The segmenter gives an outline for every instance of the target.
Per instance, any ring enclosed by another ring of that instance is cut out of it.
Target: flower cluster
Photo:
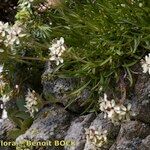
[[[0,33],[2,37],[5,37],[6,33],[7,30],[8,32],[9,24],[7,23],[3,23],[1,20],[0,23]]]
[[[61,58],[61,57],[63,53],[66,49],[64,43],[64,38],[62,37],[58,40],[53,40],[52,45],[49,49],[50,50],[50,54],[48,54],[52,57],[49,58],[49,60],[54,61],[56,61],[56,65],[60,65],[58,64],[63,63],[63,58]]]
[[[0,99],[3,103],[5,103],[9,101],[10,97],[11,96],[4,94],[6,95],[2,95],[2,97]]]
[[[85,131],[86,139],[87,141],[94,145],[94,147],[98,147],[99,148],[103,146],[103,145],[107,143],[107,130],[103,131],[102,131],[101,127],[99,130],[94,129],[96,128],[92,126],[93,127],[91,127],[87,129],[85,129],[86,133]]]
[[[145,60],[142,60],[142,63],[143,73],[147,73],[147,71],[150,75],[150,52],[149,54],[145,56]]]
[[[119,123],[124,121],[128,121],[130,120],[131,110],[131,104],[129,103],[126,108],[123,104],[116,104],[116,102],[112,99],[111,101],[107,100],[107,96],[108,95],[104,94],[104,98],[100,98],[100,109],[103,113],[104,111],[104,118],[109,117],[107,118],[111,119],[112,123],[116,124],[120,124]]]
[[[20,38],[25,36],[27,34],[22,34],[22,30],[24,29],[21,28],[21,24],[17,22],[12,26],[11,25],[10,27],[8,23],[4,23],[0,21],[0,35],[1,39],[0,42],[4,42],[5,46],[13,46],[14,44],[18,44],[16,45],[20,44]]]
[[[19,6],[21,9],[30,8],[31,6],[31,2],[32,4],[33,0],[29,0],[25,1],[19,4]]]
[[[38,112],[38,106],[37,108],[38,103],[38,99],[35,91],[33,89],[31,92],[29,88],[28,91],[28,92],[25,99],[26,100],[26,104],[25,107],[27,108],[27,112],[29,112],[31,117],[34,117],[34,113],[37,112]]]
[[[60,0],[46,0],[44,3],[39,5],[38,10],[38,11],[43,12],[50,8],[55,8],[56,7],[61,3]]]

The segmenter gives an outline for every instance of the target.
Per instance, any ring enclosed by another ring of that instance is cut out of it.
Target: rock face
[[[15,128],[15,126],[13,122],[12,122],[8,119],[0,119],[0,142],[3,141],[9,141],[10,140],[8,136],[7,137],[7,132],[10,131]],[[12,150],[12,148],[3,146],[4,145],[0,145],[0,150]]]
[[[144,139],[143,138],[142,143],[140,147],[140,148],[144,150],[149,150],[150,148],[150,135],[148,136]]]
[[[66,141],[71,140],[75,142],[75,144],[70,147],[67,147],[66,145],[65,150],[83,150],[84,148],[84,146],[86,141],[85,132],[85,128],[88,128],[90,125],[92,120],[95,118],[93,114],[88,114],[90,115],[82,116],[81,116],[71,122],[70,128],[68,129],[67,134],[65,138]]]
[[[13,122],[12,122],[8,119],[0,119],[0,140],[7,140],[8,138],[6,134],[6,133],[14,128],[15,128],[15,126]]]
[[[116,141],[114,145],[109,149],[112,150],[139,150],[137,149],[141,146],[142,140],[143,139],[148,135],[150,134],[150,126],[147,125],[143,123],[136,121],[130,121],[130,122],[123,124],[122,125]]]
[[[135,86],[135,91],[134,95],[135,95],[132,100],[133,109],[132,107],[132,109],[135,114],[135,119],[139,120],[146,123],[150,123],[150,80],[149,76],[145,75],[139,75],[138,79]]]
[[[0,101],[0,117],[1,119],[3,108],[3,103],[4,102]]]
[[[52,66],[49,61],[46,66],[46,69],[43,75],[43,82],[42,80],[43,88],[43,92],[45,96],[46,99],[51,102],[55,102],[63,104],[64,108],[65,107],[69,104],[68,109],[74,112],[78,113],[83,112],[81,111],[85,108],[81,105],[87,101],[90,95],[90,92],[88,88],[84,90],[78,95],[79,94],[74,94],[71,99],[68,97],[68,93],[74,92],[72,91],[76,89],[75,88],[81,84],[79,79],[69,78],[58,78],[48,79],[51,74],[53,71],[53,66]]]
[[[51,75],[53,71],[51,64],[47,64],[47,69],[43,75],[46,76],[50,75],[49,79],[43,79],[43,91],[45,98],[49,101],[51,105],[44,107],[37,115],[34,122],[31,126],[24,134],[19,136],[16,140],[17,142],[25,140],[36,141],[50,141],[52,142],[51,146],[41,147],[42,146],[34,147],[30,147],[29,150],[150,150],[150,80],[149,76],[145,75],[139,75],[136,82],[132,92],[132,97],[130,97],[126,103],[129,102],[132,104],[132,110],[135,115],[131,119],[131,121],[125,122],[118,126],[113,125],[110,120],[104,118],[103,112],[96,115],[94,113],[90,113],[85,115],[78,114],[84,109],[81,105],[83,103],[87,100],[90,94],[90,90],[88,88],[83,91],[80,95],[76,95],[71,99],[72,103],[66,111],[65,107],[67,106],[69,99],[67,96],[67,92],[72,92],[78,84],[78,79],[68,78],[51,78]],[[96,130],[91,132],[98,134],[99,133],[94,131],[103,131],[107,130],[107,141],[103,147],[97,147],[91,142],[87,140],[87,136],[86,129],[92,129],[93,128]],[[0,124],[0,137],[2,141],[6,138],[5,133],[10,129],[14,126],[10,126],[6,123]],[[61,146],[55,143],[56,139],[58,141],[63,141]],[[57,102],[57,105],[51,102]],[[68,143],[63,145],[64,142]]]
[[[139,150],[143,149],[148,150],[150,149],[149,142],[150,144],[150,136],[149,138],[150,132],[150,125],[149,127],[150,119],[150,80],[149,76],[148,76],[144,74],[138,76],[134,89],[132,98],[128,100],[132,105],[132,110],[135,115],[132,119],[135,120],[139,120],[137,121],[132,121],[125,123],[121,125],[121,130],[119,126],[115,126],[109,121],[105,119],[103,119],[103,115],[99,114],[93,122],[91,121],[90,127],[94,126],[97,129],[101,128],[103,131],[106,130],[108,131],[108,138],[112,142],[108,143],[104,149],[117,150]],[[76,139],[72,137],[74,136],[74,134],[81,135],[83,135],[80,137],[84,137],[82,127],[81,126],[81,130],[77,129],[77,133],[74,131],[75,127],[78,127],[78,123],[72,122],[71,126],[68,130],[66,139]],[[92,144],[84,140],[80,140],[80,143],[78,143],[79,147],[73,147],[69,149],[71,150],[81,149],[88,150],[94,150],[94,148]],[[72,90],[74,87],[74,85],[70,86],[71,83],[73,83],[70,79],[67,81],[64,80],[65,83],[70,83],[67,90]],[[54,85],[52,90],[49,92],[57,95],[54,96],[57,97],[59,96],[55,93],[60,93],[61,89],[56,92],[54,92]],[[61,80],[61,84],[65,85],[67,85],[63,83],[62,79],[57,79],[55,83],[60,83]],[[59,99],[63,97],[61,93]],[[63,87],[62,85],[58,87]],[[68,134],[69,132],[70,134],[69,136]],[[68,149],[66,148],[66,150],[70,150]],[[78,139],[75,140],[78,141]],[[78,138],[81,139],[83,138]]]
[[[67,111],[62,108],[58,106],[51,106],[43,109],[38,115],[37,120],[36,118],[32,125],[23,135],[19,136],[16,140],[18,142],[20,142],[24,140],[35,141],[45,141],[49,140],[52,141],[52,147],[50,147],[52,150],[54,140],[62,140],[66,134],[68,128],[70,124],[70,120],[72,117]],[[63,147],[59,147],[60,149]]]

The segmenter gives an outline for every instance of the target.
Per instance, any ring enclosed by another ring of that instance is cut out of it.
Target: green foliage
[[[7,132],[7,136],[11,139],[15,140],[19,135],[23,134],[24,133],[20,130],[16,128],[17,129],[10,130],[12,131]]]
[[[111,90],[115,93],[118,88],[120,82],[127,82],[127,87],[131,86],[133,85],[133,73],[132,69],[142,58],[145,54],[149,53],[150,49],[150,4],[149,0],[134,1],[126,0],[86,0],[82,1],[76,0],[68,0],[58,7],[53,8],[49,8],[44,11],[39,11],[38,8],[44,1],[40,0],[32,1],[31,6],[27,5],[20,5],[28,1],[26,0],[20,0],[18,12],[16,16],[17,21],[21,22],[26,33],[26,37],[23,37],[19,45],[14,45],[12,49],[16,49],[15,54],[12,55],[12,51],[8,50],[10,48],[2,45],[5,50],[5,55],[15,63],[18,64],[18,62],[25,67],[21,71],[22,75],[27,73],[34,74],[38,72],[40,76],[42,69],[43,63],[49,59],[49,51],[48,49],[51,45],[51,41],[56,38],[64,37],[67,49],[63,55],[64,63],[58,66],[56,66],[54,72],[50,74],[50,78],[57,77],[61,77],[65,78],[70,77],[80,78],[85,82],[81,86],[70,94],[71,96],[81,92],[88,85],[91,89],[92,93],[90,99],[92,104],[97,101],[102,87],[104,92],[107,90]],[[6,67],[11,66],[12,67],[11,63],[7,63]],[[68,105],[72,103],[71,100]],[[32,80],[34,80],[33,76]]]
[[[149,43],[150,39],[149,37],[150,29],[149,23],[150,18],[149,14],[150,10],[149,7],[150,5],[148,1],[142,1],[143,6],[139,7],[140,2],[136,1],[133,4],[129,1],[108,0],[104,1],[99,0],[95,1],[90,1],[79,2],[75,2],[55,11],[51,15],[51,19],[53,24],[52,29],[52,37],[58,37],[63,36],[65,40],[68,47],[68,50],[64,56],[65,61],[63,65],[57,71],[53,76],[67,77],[70,76],[85,78],[85,82],[91,81],[90,83],[93,88],[93,92],[98,91],[101,86],[103,86],[103,90],[105,91],[110,88],[114,91],[117,82],[128,79],[131,86],[133,83],[132,68],[135,64],[139,63],[141,59],[145,54],[149,52],[150,47]],[[124,75],[127,78],[123,78]],[[122,6],[123,3],[125,7]]]
[[[16,126],[16,128],[7,133],[7,136],[9,136],[9,138],[14,140],[21,134],[25,133],[25,132],[31,125],[33,121],[33,117],[32,119],[27,112],[25,111],[27,111],[24,105],[25,105],[25,102],[23,98],[18,98],[17,100],[17,97],[15,97],[16,101],[15,100],[16,106],[14,107],[7,108],[8,115],[10,120],[12,120]],[[15,99],[11,100],[11,101],[15,101],[13,100]]]
[[[17,111],[13,110],[11,111],[12,112],[8,111],[9,113],[9,118],[15,123],[16,127],[16,128],[7,133],[9,135],[7,135],[10,139],[14,139],[15,140],[20,134],[24,134],[27,129],[32,125],[33,119],[29,117],[30,116],[26,113],[22,111],[22,112]],[[17,113],[14,113],[15,112]]]

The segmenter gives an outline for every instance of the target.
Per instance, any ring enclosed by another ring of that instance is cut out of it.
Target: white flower
[[[2,119],[7,119],[8,117],[6,109],[3,109],[2,114]]]
[[[100,98],[99,103],[100,101],[100,109],[103,113],[104,111],[104,118],[109,117],[107,118],[112,118],[113,114],[114,115],[113,111],[114,112],[115,101],[113,99],[110,101],[107,100],[107,96],[108,95],[104,94],[104,98]]]
[[[130,120],[131,112],[131,104],[128,104],[126,108],[123,104],[116,104],[114,100],[113,99],[110,101],[107,100],[107,96],[108,95],[104,94],[104,98],[102,99],[101,97],[100,105],[100,109],[103,113],[104,111],[104,118],[106,118],[106,117],[110,119],[111,119],[112,123],[116,124],[120,124],[119,123],[124,121],[128,121]]]
[[[64,52],[66,48],[65,49],[64,42],[64,38],[62,37],[61,36],[60,40],[55,41],[57,40],[53,40],[52,46],[49,48],[50,52],[50,56],[52,57],[48,58],[52,61],[56,61],[56,65],[59,65],[59,63],[63,63],[64,62],[62,57],[61,59],[62,52],[63,53]]]
[[[61,36],[60,40],[55,41],[55,39],[53,42],[51,47],[48,49],[52,50],[50,51],[54,53],[56,51],[60,52],[58,53],[63,53],[65,50],[64,42],[64,38],[62,37]]]
[[[142,61],[142,63],[143,73],[144,73],[148,72],[150,75],[150,52],[149,54],[145,56],[145,61]]]
[[[111,119],[115,116],[115,112],[114,109],[109,109],[111,110],[107,111],[107,117]]]
[[[4,94],[3,96],[2,94],[2,97],[0,99],[3,103],[5,103],[10,100],[10,97],[9,96]]]
[[[33,0],[29,0],[24,2],[23,2],[19,4],[19,7],[22,9],[28,8],[28,10],[31,6],[31,2],[32,4]]]
[[[56,61],[56,65],[59,65],[59,63],[63,63],[63,58],[59,57],[62,55],[59,53],[58,54],[56,50],[56,53],[51,53],[50,61],[51,60],[52,61]]]
[[[34,117],[34,113],[37,112],[38,112],[38,106],[37,108],[38,103],[37,99],[38,101],[38,99],[34,90],[31,92],[28,88],[28,92],[25,99],[26,101],[26,103],[25,107],[26,107],[28,112],[29,112],[31,117]]]
[[[15,88],[18,89],[19,89],[19,85],[15,85]]]
[[[3,65],[0,65],[0,73],[4,72],[3,71]]]
[[[0,21],[0,32],[2,37],[4,37],[6,35],[6,31],[7,31],[9,27],[8,23],[4,23]]]
[[[38,11],[43,12],[48,8],[46,4],[40,4],[38,8]]]
[[[142,7],[143,5],[143,3],[139,3],[139,7]]]
[[[125,4],[121,4],[122,8],[123,7],[127,6]]]
[[[0,106],[0,109],[4,109],[4,105],[2,103]]]
[[[95,146],[96,147],[101,147],[105,144],[107,143],[107,130],[103,131],[102,132],[102,127],[99,128],[99,130],[96,130],[94,126],[91,126],[91,127],[87,129],[86,127],[85,131],[87,131],[85,133],[87,142],[89,142]]]
[[[16,45],[20,44],[20,39],[19,38],[23,37],[27,34],[22,34],[22,28],[21,28],[19,23],[16,22],[8,31],[7,33],[8,33],[6,37],[6,40],[4,41],[6,46],[10,45],[11,46],[15,44],[18,44]]]
[[[4,51],[4,49],[0,48],[0,53],[3,53]]]
[[[126,113],[127,108],[125,106],[121,105],[116,105],[114,108],[114,111],[118,114],[123,115],[127,114]]]
[[[99,102],[100,101],[101,102],[100,105],[100,110],[103,111],[107,110],[107,109],[112,107],[111,104],[111,102],[107,100],[107,96],[108,95],[104,94],[104,98],[100,98]]]

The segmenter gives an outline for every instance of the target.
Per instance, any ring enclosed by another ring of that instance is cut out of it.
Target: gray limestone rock
[[[47,147],[47,149],[55,149],[59,148],[60,149],[64,149],[61,147],[53,147],[55,143],[54,141],[57,140],[63,140],[66,134],[68,128],[70,124],[70,121],[72,117],[65,109],[58,106],[50,106],[52,107],[47,107],[43,109],[42,110],[37,116],[37,117],[31,126],[25,133],[25,134],[19,136],[16,140],[18,142],[20,142],[24,140],[35,141],[50,141],[52,142],[51,147]]]
[[[1,143],[5,142],[9,142],[10,140],[8,136],[7,135],[8,132],[15,128],[15,124],[11,121],[8,119],[0,119],[0,150],[11,150],[14,148],[7,146],[3,146],[3,144]]]
[[[15,128],[15,124],[11,121],[8,119],[1,119],[0,122],[0,140],[7,140],[8,138],[6,134],[9,130],[10,131]]]
[[[111,150],[142,150],[138,148],[140,147],[141,146],[142,140],[143,139],[148,135],[150,134],[150,126],[149,126],[146,124],[136,121],[130,121],[130,122],[122,124],[119,134],[115,143],[110,149]]]
[[[149,150],[150,148],[150,135],[148,136],[144,139],[143,138],[142,143],[140,147],[142,150]]]
[[[49,63],[51,62],[47,62],[45,71],[43,74],[42,78],[43,90],[44,96],[48,101],[56,103],[56,102],[59,103],[63,104],[64,108],[65,107],[69,104],[68,109],[74,112],[80,113],[81,112],[84,110],[84,107],[81,105],[86,102],[90,96],[90,90],[87,88],[86,88],[79,94],[75,94],[71,96],[68,97],[68,94],[74,91],[77,87],[82,85],[81,81],[80,79],[70,78],[60,78],[56,77],[56,78],[51,77],[51,73],[53,72],[53,68],[52,64]]]
[[[85,128],[88,128],[90,125],[92,121],[92,119],[93,121],[95,117],[94,114],[88,114],[90,115],[81,116],[72,121],[68,131],[67,130],[67,134],[65,138],[66,141],[70,140],[74,142],[75,144],[71,146],[67,146],[66,145],[65,150],[82,150],[84,149],[85,141],[86,143],[85,132]]]
[[[134,95],[135,95],[132,100],[131,102],[133,107],[132,106],[132,110],[135,114],[134,120],[135,119],[136,119],[146,123],[150,123],[150,80],[149,76],[144,74],[145,75],[141,74],[143,75],[139,75],[139,76],[136,83],[135,87],[135,91]]]

